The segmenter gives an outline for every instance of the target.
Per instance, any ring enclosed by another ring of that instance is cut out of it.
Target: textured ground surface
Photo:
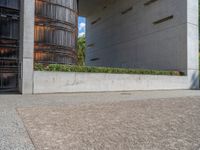
[[[0,95],[0,150],[31,150],[43,148],[50,149],[67,149],[73,146],[75,150],[94,149],[121,149],[125,150],[133,147],[137,150],[175,149],[199,150],[199,133],[199,111],[200,91],[147,91],[145,92],[140,91],[136,92],[97,93],[64,94],[32,95]]]
[[[19,108],[18,111],[22,118],[36,148],[40,150],[48,149],[53,150],[57,149],[78,150],[89,150],[87,149],[96,150],[198,150],[200,147],[200,98],[170,98],[172,99],[137,101],[132,101],[98,104],[83,104],[79,106],[47,107]]]

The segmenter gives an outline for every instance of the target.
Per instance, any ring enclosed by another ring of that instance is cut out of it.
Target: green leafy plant
[[[85,36],[81,36],[83,37],[79,37],[77,41],[77,48],[78,52],[77,50],[78,60],[78,65],[83,66],[85,65],[85,54],[86,44],[86,40]]]
[[[184,75],[184,73],[177,71],[169,71],[151,70],[133,69],[116,68],[102,67],[95,67],[77,66],[67,65],[53,64],[47,65],[39,64],[35,64],[34,68],[36,72],[37,71],[44,71],[61,72],[77,72],[94,73],[105,73],[122,74],[137,74],[154,75],[167,75],[176,76],[180,76]]]

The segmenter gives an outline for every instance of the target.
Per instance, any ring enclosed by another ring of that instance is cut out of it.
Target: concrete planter
[[[120,74],[116,74],[94,73],[77,73],[71,72],[73,73],[53,72],[46,72],[34,71],[34,80],[33,93],[55,93],[78,92],[93,92],[116,91],[122,91],[145,90],[161,90],[184,89],[188,89],[192,88],[192,84],[187,76],[175,76],[153,75],[140,75]]]

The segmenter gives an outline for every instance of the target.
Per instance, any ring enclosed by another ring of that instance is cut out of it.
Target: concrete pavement
[[[118,103],[125,104],[130,101],[132,102],[157,100],[158,101],[167,99],[169,101],[178,100],[180,104],[182,99],[187,105],[187,98],[192,104],[193,100],[197,105],[200,100],[200,91],[189,91],[149,91],[125,92],[103,93],[93,93],[65,94],[31,95],[23,95],[25,96],[17,95],[0,95],[0,149],[7,150],[30,150],[35,149],[35,145],[32,138],[34,137],[26,132],[32,130],[25,128],[23,123],[27,119],[22,119],[24,115],[19,116],[17,109],[22,109],[29,108],[33,110],[40,108],[45,108],[49,109],[51,107],[55,107],[59,111],[57,108],[63,107],[67,107],[71,106],[78,107],[82,105],[91,105],[95,104],[99,105],[103,105],[107,103],[117,104]],[[200,144],[200,143],[196,143],[196,145]],[[190,106],[195,106],[194,104]]]

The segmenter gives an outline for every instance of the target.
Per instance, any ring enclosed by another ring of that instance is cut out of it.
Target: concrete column
[[[33,0],[21,0],[20,3],[21,1],[20,24],[20,67],[19,86],[19,91],[23,94],[32,94],[33,92],[33,70],[34,42],[34,19],[35,5],[35,1]]]
[[[187,59],[188,77],[191,84],[191,88],[194,89],[200,88],[199,87],[199,48],[199,1],[197,0],[187,0]]]

